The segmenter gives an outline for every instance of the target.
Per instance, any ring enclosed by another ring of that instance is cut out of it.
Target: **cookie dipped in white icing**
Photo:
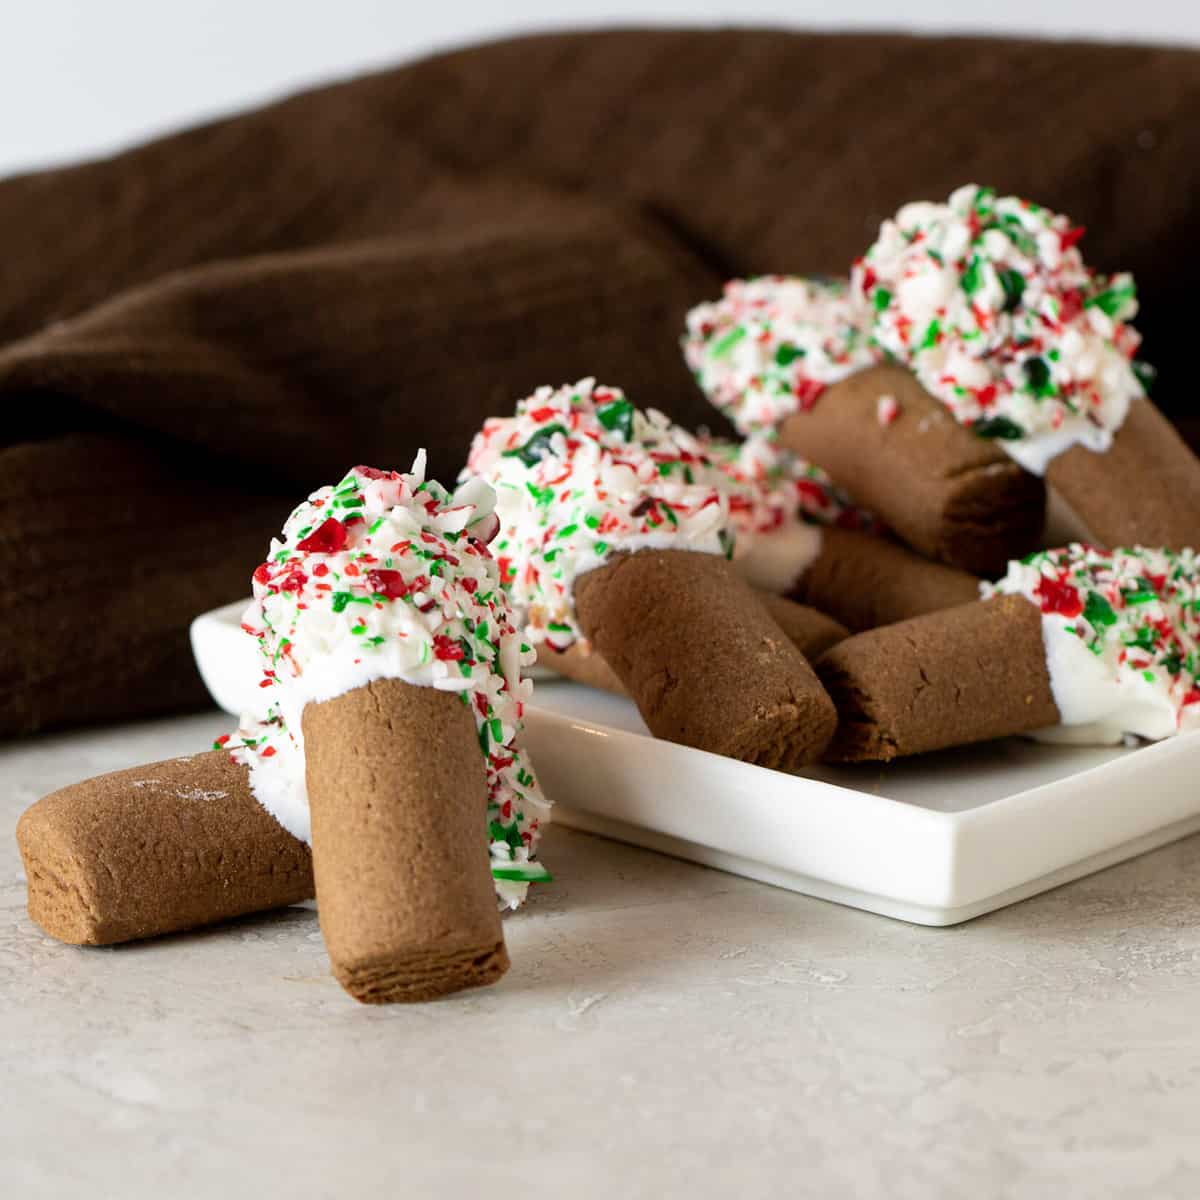
[[[591,378],[559,388],[544,387],[517,404],[514,416],[488,419],[473,441],[463,479],[481,478],[494,487],[501,528],[494,545],[502,580],[529,641],[562,651],[584,638],[574,612],[573,587],[578,577],[605,564],[617,553],[647,549],[677,549],[731,557],[735,540],[729,509],[728,480],[707,458],[702,442],[655,410],[639,411],[619,389],[598,384]]]
[[[1130,322],[1137,314],[1136,288],[1130,274],[1102,276],[1086,265],[1078,247],[1084,232],[1066,217],[1018,197],[998,197],[992,189],[971,185],[956,190],[946,203],[910,203],[882,225],[876,241],[854,266],[850,292],[880,352],[910,367],[924,388],[947,407],[955,419],[981,436],[992,439],[1025,469],[1041,476],[1052,458],[1076,444],[1097,452],[1106,451],[1134,401],[1145,392],[1133,359],[1141,338]]]
[[[246,715],[235,737],[219,741],[237,761],[248,764],[255,796],[286,830],[304,841],[311,840],[301,717],[306,703],[327,700],[379,679],[398,679],[412,685],[456,692],[472,711],[487,769],[492,872],[501,904],[516,906],[531,881],[547,875],[533,856],[548,807],[521,745],[522,714],[532,686],[522,673],[534,657],[515,625],[487,543],[497,529],[491,489],[475,480],[451,495],[424,476],[424,451],[407,475],[356,466],[335,486],[321,488],[295,509],[253,576],[254,599],[243,618],[243,628],[258,641],[263,667],[262,689],[271,696],[266,718]]]

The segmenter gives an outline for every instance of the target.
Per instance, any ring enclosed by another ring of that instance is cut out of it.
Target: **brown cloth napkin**
[[[731,275],[768,271],[841,273],[905,199],[941,197],[970,180],[1039,198],[1088,225],[1087,255],[1103,269],[1133,269],[1141,287],[1146,357],[1160,365],[1159,403],[1187,394],[1184,324],[1198,313],[1190,288],[1200,181],[1200,52],[1143,47],[741,31],[626,31],[528,38],[474,48],[316,91],[97,162],[0,181],[0,734],[184,709],[204,702],[185,641],[190,616],[246,593],[248,576],[295,500],[358,461],[404,468],[422,444],[443,480],[457,471],[474,428],[536,386],[596,374],[685,422],[718,424],[689,379],[676,346],[685,311]]]

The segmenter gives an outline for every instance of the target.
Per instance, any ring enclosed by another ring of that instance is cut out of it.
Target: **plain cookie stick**
[[[496,981],[509,967],[489,866],[487,842],[479,835],[486,823],[488,779],[472,716],[456,695],[385,678],[304,709],[303,723],[316,890],[321,927],[335,976],[350,995],[365,1003],[425,1000]]]
[[[810,663],[827,649],[849,635],[849,630],[837,621],[814,608],[766,592],[756,591],[758,599],[786,637]],[[627,694],[623,685],[601,654],[588,643],[579,640],[562,652],[545,647],[538,654],[538,663],[570,679],[617,694]]]
[[[620,556],[577,580],[575,603],[581,629],[635,701],[650,731],[658,737],[768,767],[788,769],[817,760],[832,734],[837,719],[833,707],[805,658],[783,632],[754,593],[723,557],[685,551],[644,550]]]
[[[1045,490],[1042,481],[1026,472],[995,445],[964,428],[903,366],[883,365],[863,370],[829,386],[812,406],[783,420],[778,433],[781,444],[821,466],[862,505],[875,513],[913,549],[930,558],[978,575],[997,575],[1010,559],[1021,556],[1036,546],[1045,521]],[[890,397],[897,407],[890,421],[879,420],[879,403]]]
[[[19,819],[16,834],[27,877],[29,915],[48,935],[75,945],[107,945],[171,933],[296,903],[314,896],[311,854],[307,846],[284,830],[252,796],[247,768],[234,764],[224,751],[210,751],[99,776],[52,793],[31,806]]]

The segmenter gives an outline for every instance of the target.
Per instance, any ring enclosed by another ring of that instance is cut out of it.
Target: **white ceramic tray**
[[[839,903],[926,925],[951,925],[1002,907],[1200,830],[1200,733],[1137,748],[1086,748],[1039,745],[1016,738],[899,762],[886,767],[820,768],[792,776],[652,739],[631,702],[577,684],[555,680],[538,683],[536,703],[528,713],[528,745],[559,822]],[[192,626],[192,645],[203,678],[219,705],[234,714],[259,704],[257,647],[238,627],[244,601],[199,617]]]

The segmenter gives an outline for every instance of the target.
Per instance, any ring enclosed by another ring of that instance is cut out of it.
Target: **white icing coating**
[[[1111,663],[1093,654],[1076,634],[1066,631],[1074,622],[1062,616],[1043,614],[1043,635],[1052,692],[1062,718],[1061,725],[1031,735],[1038,739],[1061,743],[1099,745],[1120,744],[1128,734],[1158,741],[1179,731],[1177,707],[1165,690],[1134,672],[1114,672]],[[1200,712],[1186,721],[1186,728],[1196,728]]]
[[[746,540],[746,550],[735,556],[735,566],[747,582],[760,589],[779,594],[787,593],[817,558],[822,547],[822,531],[820,526],[798,522],[794,522],[788,526],[775,532]]]
[[[1019,465],[1040,476],[1054,457],[1075,444],[1104,453],[1127,414],[1130,403],[1145,393],[1132,361],[1141,338],[1129,322],[1137,313],[1136,290],[1131,275],[1100,276],[1085,265],[1077,244],[1083,232],[1063,216],[1016,197],[997,197],[991,189],[969,185],[955,191],[946,204],[910,203],[882,225],[877,239],[853,268],[851,293],[880,350],[911,367],[925,389],[944,403],[959,422],[998,442]]]
[[[487,767],[493,874],[502,903],[519,904],[529,881],[546,874],[531,858],[548,808],[519,743],[523,708],[533,686],[522,675],[534,656],[514,627],[495,563],[484,545],[497,528],[492,491],[479,481],[468,482],[451,497],[435,482],[425,480],[423,451],[408,475],[356,467],[335,487],[321,488],[294,510],[254,577],[254,598],[243,619],[243,629],[258,639],[264,663],[263,687],[273,699],[265,718],[244,716],[236,740],[221,739],[236,760],[248,764],[255,797],[291,834],[307,842],[311,838],[301,714],[308,703],[325,701],[382,678],[458,693],[473,713]]]
[[[1004,579],[982,586],[982,595],[1019,594],[1038,606],[1042,614],[1042,631],[1052,692],[1061,718],[1059,726],[1036,735],[1046,740],[1093,744],[1117,744],[1129,735],[1155,740],[1200,729],[1200,612],[1200,572],[1195,554],[1190,549],[1177,553],[1136,548],[1109,552],[1078,543],[1061,550],[1043,551],[1010,565]]]
[[[574,581],[620,552],[651,548],[729,555],[733,548],[726,480],[705,455],[701,441],[654,410],[638,411],[619,389],[598,385],[591,378],[556,389],[544,387],[518,403],[514,417],[489,419],[473,442],[463,479],[483,478],[494,487],[501,529],[494,546],[506,590],[530,642],[564,650],[583,636],[574,615]]]
[[[880,354],[870,345],[863,316],[850,302],[845,282],[781,276],[729,280],[721,300],[701,304],[689,311],[683,344],[684,356],[709,400],[745,435],[773,431],[786,416],[811,407],[827,386],[878,361]]]

